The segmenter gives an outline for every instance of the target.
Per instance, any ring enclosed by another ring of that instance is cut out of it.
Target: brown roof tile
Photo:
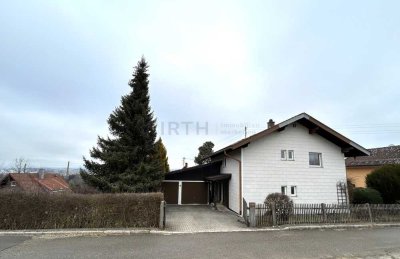
[[[376,148],[369,149],[370,153],[370,156],[356,157],[350,157],[346,159],[346,167],[365,166],[378,166],[390,164],[400,164],[400,145],[395,145],[397,146],[392,146]]]
[[[45,191],[49,192],[62,191],[71,191],[71,190],[67,182],[60,176],[56,174],[51,173],[47,173],[44,175],[44,179],[39,179],[39,175],[35,173],[11,173],[10,175],[11,179],[15,181],[20,188],[25,191],[32,192],[41,192]]]

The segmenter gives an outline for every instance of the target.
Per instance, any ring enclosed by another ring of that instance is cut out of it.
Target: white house
[[[185,204],[219,202],[224,204],[232,210],[241,215],[243,197],[248,202],[263,203],[268,193],[283,192],[290,196],[295,203],[339,203],[347,200],[346,191],[342,184],[346,181],[345,157],[364,156],[370,154],[367,150],[305,113],[302,113],[281,123],[275,125],[273,121],[269,120],[267,129],[230,145],[216,152],[211,156],[212,162],[208,165],[193,167],[172,172],[166,176],[165,186],[167,185],[165,195],[168,203],[168,198],[178,195],[177,204]],[[202,202],[195,202],[190,196],[203,197]],[[174,189],[176,192],[169,192],[168,189]],[[195,191],[196,187],[203,192]]]

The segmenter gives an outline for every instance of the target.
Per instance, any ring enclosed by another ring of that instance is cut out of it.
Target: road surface
[[[0,236],[0,258],[138,258],[249,258],[378,258],[400,258],[400,228],[392,228],[317,230],[257,232],[211,233],[165,235],[157,234],[138,234],[127,236],[100,236],[80,237],[46,236],[27,237],[9,236]]]

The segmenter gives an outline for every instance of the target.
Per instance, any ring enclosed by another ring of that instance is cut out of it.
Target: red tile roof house
[[[45,173],[41,172],[39,173],[11,173],[5,176],[0,182],[0,188],[5,189],[13,189],[28,192],[58,193],[63,192],[72,192],[72,191],[69,185],[62,176],[56,174],[50,173]]]
[[[267,195],[271,193],[282,192],[291,197],[295,203],[347,203],[347,191],[345,187],[346,177],[345,157],[368,156],[369,151],[307,114],[303,113],[277,124],[270,120],[267,129],[229,145],[211,155],[211,163],[175,171],[166,174],[163,186],[165,200],[170,204],[200,204],[221,203],[238,214],[242,214],[243,197],[247,202],[263,203]]]
[[[376,169],[380,168],[384,165],[393,165],[400,164],[400,145],[390,145],[392,146],[367,149],[371,154],[370,156],[352,157],[347,158],[346,161],[347,176],[353,183],[357,187],[366,187],[366,176]]]

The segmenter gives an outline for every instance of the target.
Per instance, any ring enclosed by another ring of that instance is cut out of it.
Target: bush
[[[350,203],[353,203],[353,195],[355,187],[355,185],[352,180],[353,179],[347,179],[347,188],[349,200]]]
[[[375,170],[370,174],[366,178],[366,182],[368,187],[373,188],[377,190],[381,193],[384,203],[389,203],[387,204],[394,203],[400,201],[400,165],[386,165],[382,167]]]
[[[375,204],[383,203],[383,200],[381,195],[377,190],[370,188],[355,188],[353,192],[353,203],[356,204],[362,204],[366,203]]]
[[[41,229],[74,228],[105,228],[109,227],[113,228],[134,227],[158,227],[159,223],[160,207],[160,203],[163,199],[163,194],[159,193],[153,193],[139,194],[135,193],[123,194],[93,194],[89,195],[77,194],[54,194],[30,193],[10,191],[6,192],[2,191],[0,194],[0,229]]]
[[[273,202],[278,206],[287,205],[292,204],[292,200],[286,195],[281,193],[270,193],[266,198],[264,202],[265,204],[269,205]]]
[[[270,207],[273,202],[276,206],[276,213],[278,217],[282,220],[288,220],[293,208],[293,202],[287,195],[280,193],[270,193],[266,198],[264,202],[267,206],[268,204]]]

